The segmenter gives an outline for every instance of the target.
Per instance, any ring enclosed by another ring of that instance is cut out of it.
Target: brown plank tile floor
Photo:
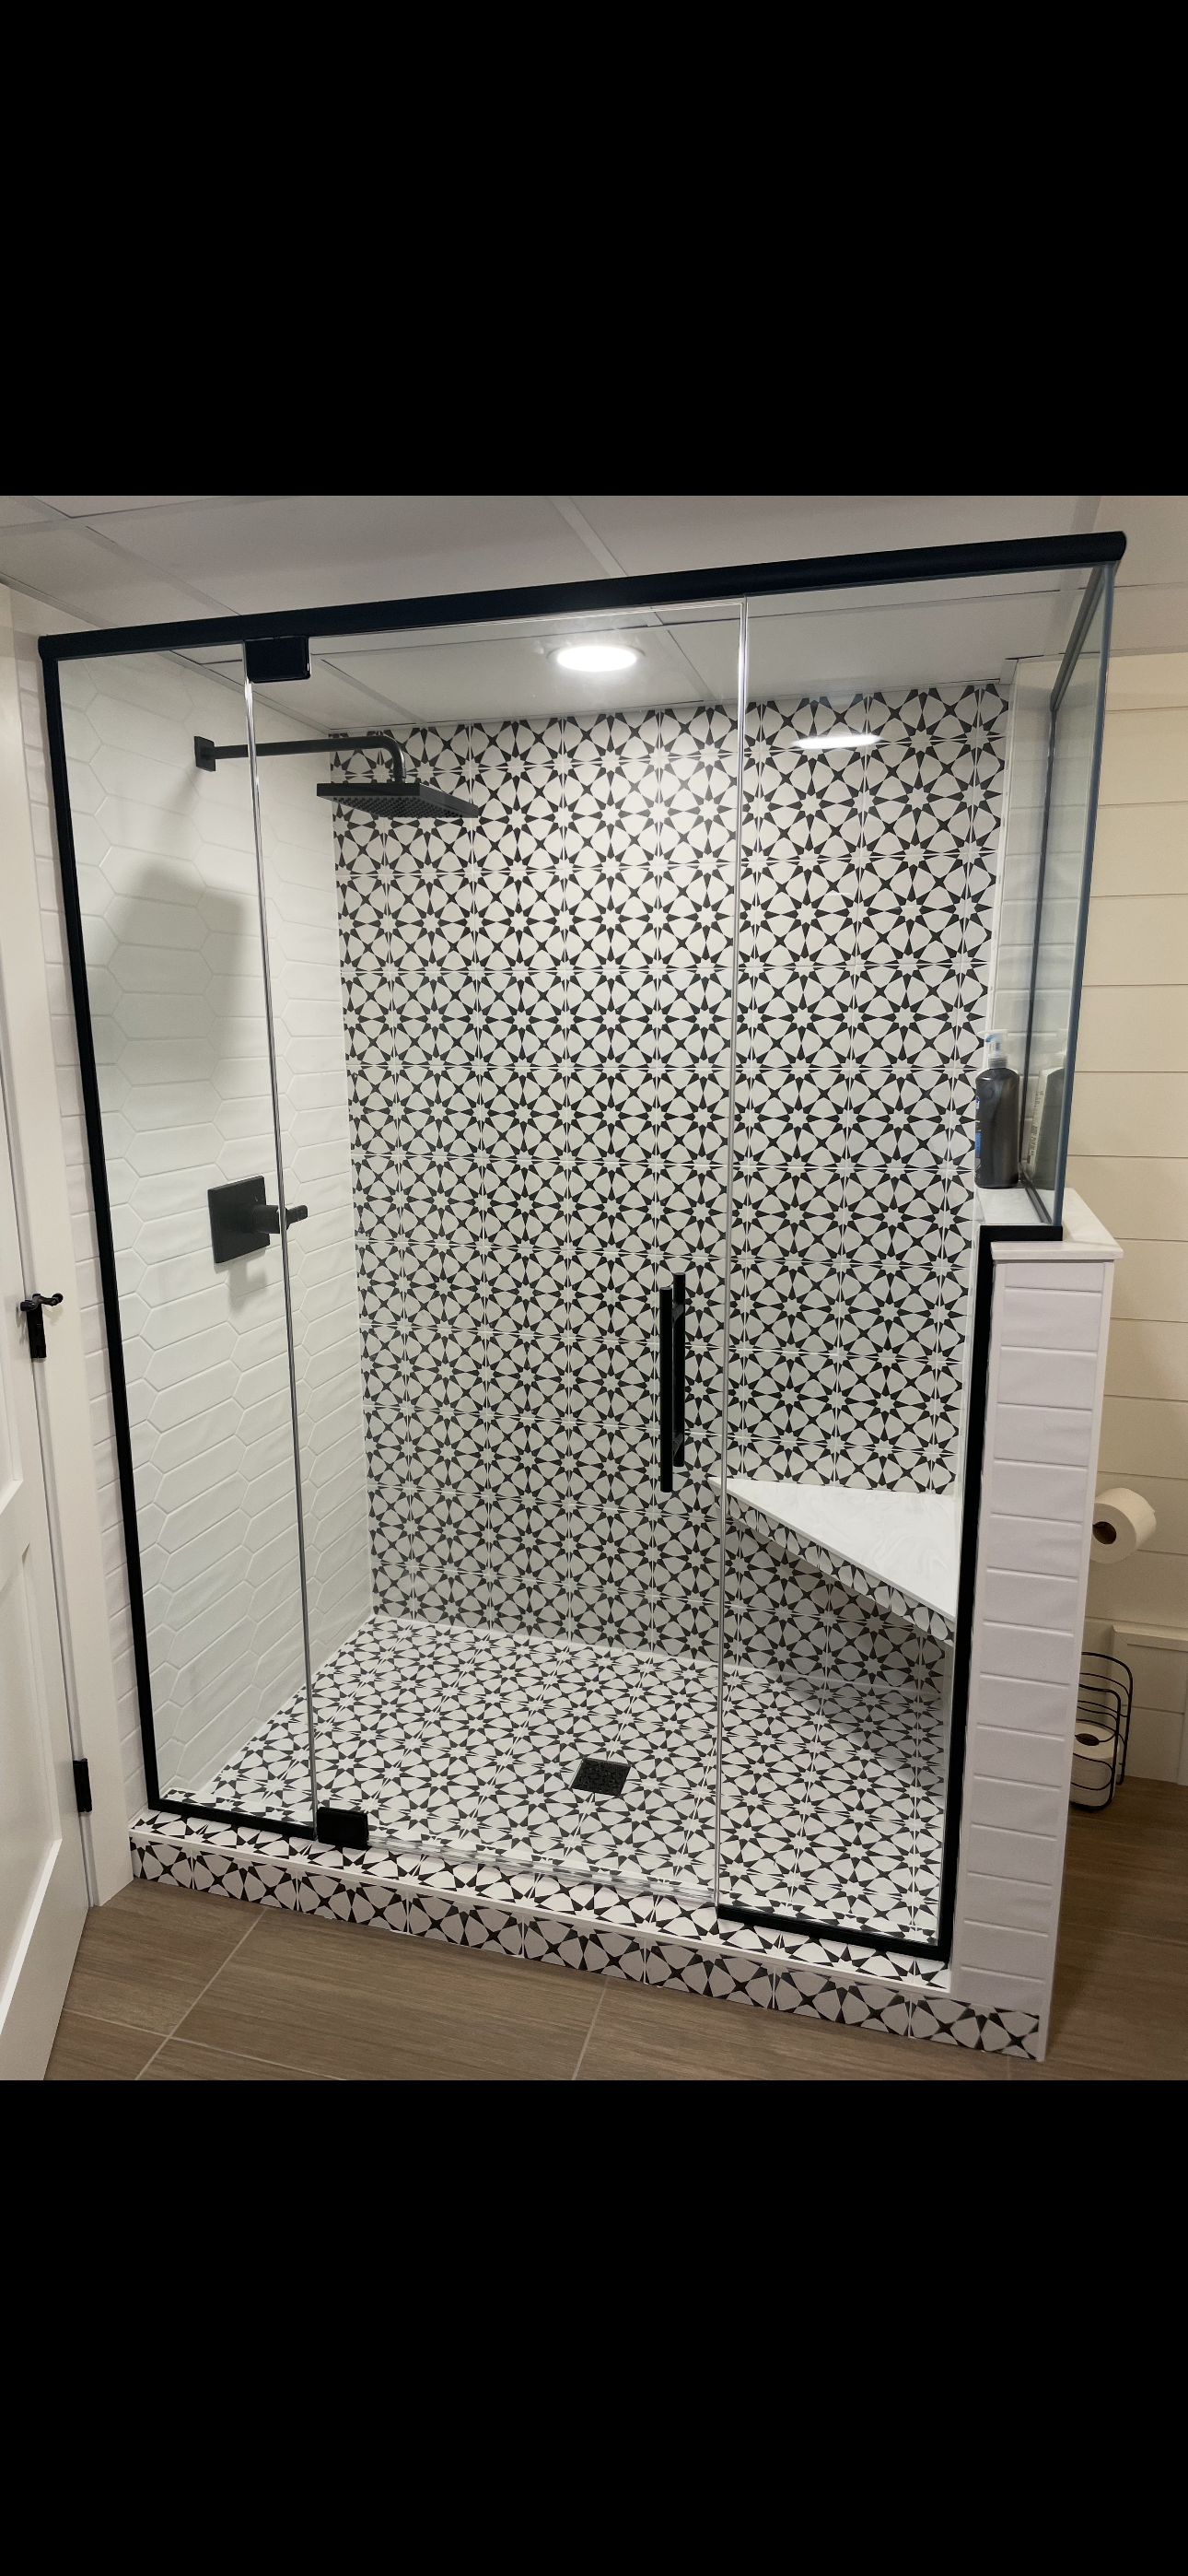
[[[1050,2050],[1042,2067],[892,2038],[493,1957],[134,1882],[88,1918],[46,2079],[179,2082],[321,2080],[922,2080],[1182,2079],[1188,2076],[1188,1790],[1133,1780],[1101,1814],[1071,1813]]]

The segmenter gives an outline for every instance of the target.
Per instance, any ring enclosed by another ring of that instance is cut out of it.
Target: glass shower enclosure
[[[484,1886],[573,1893],[695,1924],[736,1920],[928,1958],[945,1956],[956,1854],[969,1611],[958,1573],[978,1490],[979,1355],[970,1294],[978,1226],[1059,1227],[1114,565],[1115,537],[729,572],[452,600],[44,640],[58,835],[87,1117],[149,1799],[155,1807],[341,1851],[474,1868]],[[998,1212],[972,1193],[972,1085],[992,1007],[1022,1079],[1021,1185]]]

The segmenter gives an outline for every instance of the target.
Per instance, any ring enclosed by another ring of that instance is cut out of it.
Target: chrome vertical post
[[[292,1296],[284,1174],[283,1143],[270,968],[260,795],[252,683],[247,676],[246,646],[244,650],[244,687],[257,878],[268,1057],[277,1182],[277,1196],[288,1365],[295,1486],[296,1518],[313,1834],[317,1838],[318,1800],[306,1558]]]
[[[740,966],[741,888],[745,770],[748,643],[748,603],[745,598],[740,605],[738,656],[737,769],[730,1026],[726,1148],[727,1154],[724,1236],[722,1378],[718,1501],[719,1521],[717,1732],[714,1845],[714,1900],[716,1912],[720,1899],[725,1671],[728,1514],[727,1485],[729,1443],[730,1335],[732,1280],[732,1237],[735,1149],[734,1137],[737,1061],[738,986]]]

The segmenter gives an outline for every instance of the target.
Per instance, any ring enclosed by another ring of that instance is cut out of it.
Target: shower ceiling
[[[100,627],[379,598],[395,599],[625,575],[645,577],[692,566],[754,563],[1122,527],[1143,534],[1143,564],[1124,579],[1184,583],[1183,504],[1163,499],[1040,494],[826,495],[806,494],[293,494],[0,496],[0,579]]]
[[[737,693],[737,612],[731,602],[662,611],[644,610],[493,627],[466,626],[311,640],[311,677],[276,692],[257,689],[261,737],[268,738],[271,707],[324,729],[393,723],[491,722],[509,718],[591,713],[607,706],[731,704]],[[761,599],[750,610],[749,685],[751,700],[822,695],[846,700],[866,688],[909,688],[921,679],[956,684],[1008,675],[1016,659],[1059,654],[1071,628],[1085,577],[1079,572],[1020,575],[1009,584],[955,582]],[[553,656],[559,642],[595,635],[629,645],[640,657],[631,670],[615,678],[564,669]],[[194,658],[240,688],[239,648],[214,645]]]

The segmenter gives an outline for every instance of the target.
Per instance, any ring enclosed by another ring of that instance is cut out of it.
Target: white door
[[[53,1366],[53,1314],[46,1316],[47,1361],[33,1361],[19,1303],[31,1289],[72,1291],[74,1279],[23,1281],[9,1132],[0,1085],[0,2077],[39,2080],[44,2073],[84,1922],[88,1898],[77,1808],[40,1445],[33,1369]]]

